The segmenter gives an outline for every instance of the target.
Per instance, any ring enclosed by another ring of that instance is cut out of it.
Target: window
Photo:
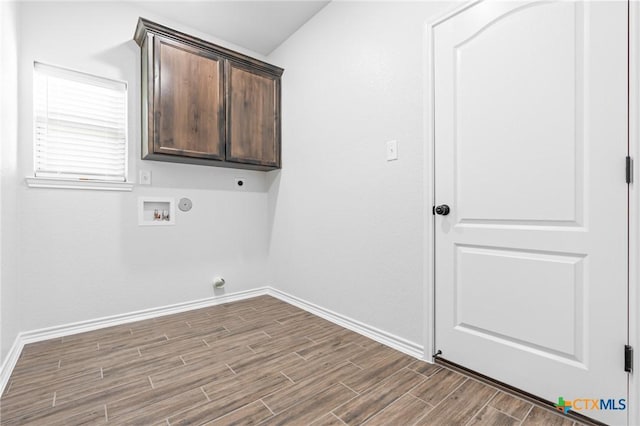
[[[96,181],[127,182],[127,82],[112,80],[35,62],[34,67],[34,170],[36,178],[54,178],[81,181]]]

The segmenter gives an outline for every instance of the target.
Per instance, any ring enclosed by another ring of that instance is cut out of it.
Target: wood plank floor
[[[25,346],[0,402],[0,424],[5,425],[41,424],[46,425],[114,424],[143,425],[203,424],[212,425],[251,424],[278,425],[552,425],[573,426],[573,421],[446,368],[420,361],[268,296],[251,299],[69,336]]]

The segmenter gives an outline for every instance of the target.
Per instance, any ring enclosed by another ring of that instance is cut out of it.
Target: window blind
[[[35,62],[34,67],[34,168],[36,177],[50,177],[85,180],[127,181],[127,82],[116,81]]]

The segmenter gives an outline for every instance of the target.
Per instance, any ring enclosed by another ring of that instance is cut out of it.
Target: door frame
[[[638,323],[640,319],[640,253],[640,175],[639,171],[640,161],[640,13],[640,4],[635,1],[629,1],[629,142],[629,154],[634,160],[635,166],[633,171],[629,194],[630,218],[629,227],[629,344],[634,347],[634,361],[635,371],[629,375],[629,402],[640,401],[640,380],[638,376],[640,372],[640,327]],[[640,410],[637,406],[628,411],[628,424],[640,424]]]
[[[629,343],[634,349],[634,361],[635,371],[629,375],[627,420],[628,424],[640,424],[640,411],[633,401],[640,401],[640,321],[640,221],[640,2],[628,0],[629,10],[629,104],[628,108],[629,120],[629,154],[634,160],[635,165],[632,175],[632,183],[629,188],[629,261],[628,324]],[[423,359],[428,362],[432,362],[435,351],[435,222],[431,210],[435,202],[435,161],[434,150],[435,146],[434,127],[435,120],[434,73],[434,29],[440,23],[451,18],[476,4],[482,0],[473,0],[462,5],[456,4],[448,11],[425,25],[423,40],[423,86],[424,98],[423,105],[424,117],[423,194],[424,204],[423,231],[423,304],[424,308]],[[623,353],[621,347],[620,357],[622,361]]]

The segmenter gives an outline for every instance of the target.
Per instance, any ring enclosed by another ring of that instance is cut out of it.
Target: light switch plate
[[[139,175],[139,184],[142,185],[151,185],[151,171],[149,170],[140,170]]]
[[[397,160],[398,158],[398,145],[396,140],[389,140],[391,141],[387,141],[386,146],[387,157],[387,161]]]

